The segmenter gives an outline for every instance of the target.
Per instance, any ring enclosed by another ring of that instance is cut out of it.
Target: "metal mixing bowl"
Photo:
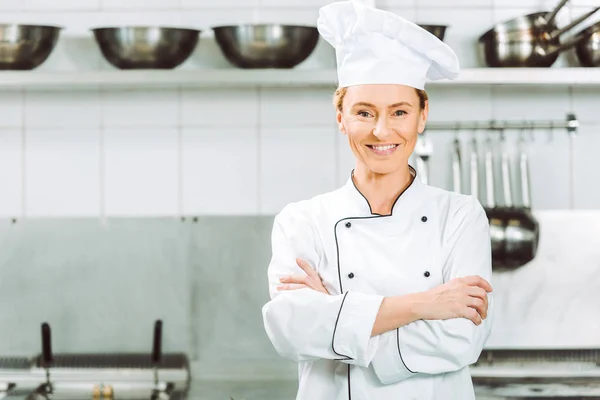
[[[447,27],[446,25],[436,25],[420,24],[419,26],[432,34],[442,41],[444,40],[445,34]]]
[[[60,32],[62,28],[55,26],[33,25],[5,24],[0,24],[0,70],[31,70],[41,65],[49,57],[56,45]]]
[[[91,29],[104,57],[114,66],[120,69],[173,69],[185,61],[193,52],[199,40],[200,30],[178,28],[156,27],[106,27]]]
[[[233,65],[242,68],[292,68],[306,60],[316,47],[319,37],[318,29],[314,27],[273,24],[224,26],[212,27],[216,40],[224,55]]]

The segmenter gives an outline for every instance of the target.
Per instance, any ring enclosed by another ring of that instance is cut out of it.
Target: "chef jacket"
[[[442,320],[418,320],[391,331],[371,337],[372,328],[383,298],[428,290],[457,277],[478,275],[491,282],[491,248],[488,219],[482,205],[472,196],[451,192],[424,184],[417,177],[396,200],[389,215],[374,214],[350,177],[345,185],[334,191],[289,204],[275,217],[272,233],[272,256],[268,269],[268,276],[271,299],[262,309],[266,332],[276,351],[282,356],[298,362],[299,386],[296,400],[467,400],[476,399],[468,366],[477,360],[490,333],[493,314],[493,294],[488,292],[488,316],[479,327],[466,318]],[[307,288],[288,291],[277,291],[282,276],[306,274],[296,263],[296,257],[305,260],[318,272],[329,295]]]

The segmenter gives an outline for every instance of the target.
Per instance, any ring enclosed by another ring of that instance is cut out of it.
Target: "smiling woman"
[[[491,248],[488,219],[482,206],[474,197],[444,190],[422,183],[408,161],[427,122],[430,104],[424,89],[425,80],[455,79],[459,71],[456,55],[447,45],[425,30],[395,14],[366,6],[361,0],[329,3],[320,10],[318,24],[320,34],[336,49],[339,87],[334,96],[337,123],[355,157],[355,165],[345,185],[333,191],[289,204],[275,217],[272,234],[272,256],[268,268],[270,300],[262,309],[266,333],[280,355],[298,362],[299,382],[297,400],[386,400],[390,399],[425,400],[475,400],[469,368],[477,359],[490,333],[493,304],[491,278]]]

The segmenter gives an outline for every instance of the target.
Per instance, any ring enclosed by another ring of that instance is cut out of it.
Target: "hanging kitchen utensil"
[[[486,204],[484,207],[489,222],[492,256],[492,266],[501,265],[504,258],[504,218],[502,210],[496,207],[494,191],[493,147],[493,145],[490,137],[488,136],[485,151],[485,176],[486,198]]]
[[[577,34],[578,37],[581,36],[586,37],[576,45],[576,50],[575,52],[581,65],[585,67],[600,67],[600,20]]]
[[[593,32],[586,32],[563,43],[560,42],[559,37],[591,16],[600,9],[599,7],[579,17],[564,27],[559,29],[554,22],[557,14],[568,0],[562,0],[558,6],[551,12],[537,12],[502,22],[497,24],[481,36],[478,41],[480,54],[488,67],[550,67],[557,59],[560,52],[575,46],[588,38]]]
[[[472,138],[470,157],[470,192],[475,198],[479,198],[479,178],[478,180],[479,164],[477,146],[477,141],[475,137]]]
[[[416,161],[417,173],[424,184],[428,184],[428,177],[429,173],[428,169],[429,159],[433,151],[433,145],[427,137],[425,133],[422,133],[420,139],[419,137],[415,148],[415,152],[417,156]]]
[[[506,148],[507,144],[505,139],[504,132],[501,132],[501,171],[502,183],[504,198],[504,207],[508,209],[513,208],[512,196],[512,192],[510,174],[510,164],[508,152],[507,153]]]
[[[509,213],[505,229],[505,259],[504,263],[506,268],[514,268],[522,266],[533,260],[536,254],[539,240],[539,224],[531,212],[528,157],[522,136],[519,141],[519,161],[522,197],[522,207],[514,207]]]
[[[462,189],[461,178],[462,178],[461,160],[460,141],[457,134],[453,142],[452,161],[452,169],[453,187],[453,191],[458,193],[462,193]]]

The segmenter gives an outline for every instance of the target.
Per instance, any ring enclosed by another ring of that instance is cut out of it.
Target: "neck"
[[[411,184],[413,177],[410,171],[408,164],[391,173],[383,174],[376,173],[370,170],[363,164],[357,164],[352,177],[353,181],[357,188],[367,200],[372,212],[378,214],[391,214],[393,206],[399,195]]]

